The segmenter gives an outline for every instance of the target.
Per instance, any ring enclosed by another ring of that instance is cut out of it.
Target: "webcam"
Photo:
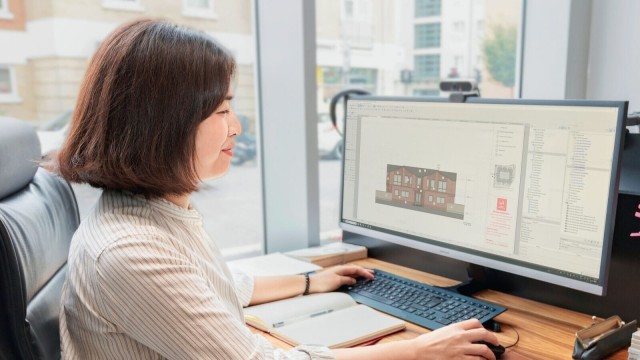
[[[463,80],[457,79],[459,80],[442,80],[439,85],[441,91],[446,92],[470,92],[478,90],[477,85],[474,81],[470,80]]]

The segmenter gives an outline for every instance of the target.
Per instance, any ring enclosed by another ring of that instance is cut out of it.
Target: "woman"
[[[463,356],[494,358],[487,347],[471,343],[482,340],[497,344],[496,337],[484,330],[477,321],[468,321],[409,340],[361,348],[331,350],[318,346],[301,346],[289,351],[276,349],[260,335],[252,334],[244,324],[242,307],[309,293],[332,291],[344,284],[353,284],[356,277],[374,278],[371,272],[356,266],[340,266],[321,272],[310,279],[303,276],[255,278],[230,273],[219,252],[203,230],[201,217],[190,205],[189,197],[201,180],[222,176],[229,169],[235,136],[241,133],[241,127],[231,108],[231,85],[236,63],[225,49],[202,33],[161,21],[140,20],[120,26],[101,45],[90,64],[82,86],[68,138],[57,156],[56,170],[69,181],[87,183],[105,190],[94,210],[82,223],[74,236],[69,255],[69,269],[63,292],[63,306],[60,319],[63,359],[285,359],[402,359]]]

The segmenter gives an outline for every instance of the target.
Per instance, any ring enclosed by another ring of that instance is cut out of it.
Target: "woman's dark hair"
[[[52,167],[64,178],[73,182],[87,183],[103,189],[124,190],[150,197],[172,194],[179,195],[194,191],[199,181],[195,168],[195,137],[198,125],[221,105],[226,97],[236,66],[230,53],[204,33],[158,20],[145,19],[127,23],[117,28],[100,46],[88,67],[74,112],[69,134]]]

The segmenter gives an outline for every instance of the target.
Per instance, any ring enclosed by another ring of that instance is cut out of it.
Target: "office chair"
[[[74,193],[67,182],[39,167],[37,162],[40,158],[40,143],[34,130],[27,124],[16,120],[0,119],[0,359],[60,359],[59,315],[61,292],[65,277],[67,256],[72,236],[79,224],[79,214]]]

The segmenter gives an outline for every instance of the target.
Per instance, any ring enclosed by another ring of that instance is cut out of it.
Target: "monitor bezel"
[[[507,99],[494,99],[474,97],[469,97],[462,105],[469,104],[512,105],[608,107],[618,109],[615,140],[612,164],[612,169],[609,185],[612,190],[607,201],[607,217],[605,221],[603,252],[599,278],[596,284],[566,277],[536,269],[529,265],[521,265],[512,259],[508,262],[474,254],[472,249],[458,250],[409,238],[406,234],[402,236],[396,235],[390,231],[386,232],[366,228],[345,222],[343,211],[344,203],[344,177],[345,155],[342,159],[340,179],[340,195],[339,224],[342,230],[441,256],[522,276],[601,296],[606,294],[610,265],[620,177],[622,152],[625,130],[625,122],[628,106],[628,101],[582,100]],[[345,114],[347,114],[350,101],[358,100],[371,101],[396,101],[446,103],[452,103],[446,98],[438,98],[358,95],[348,97],[345,101]],[[346,140],[348,128],[344,118],[343,136]]]

